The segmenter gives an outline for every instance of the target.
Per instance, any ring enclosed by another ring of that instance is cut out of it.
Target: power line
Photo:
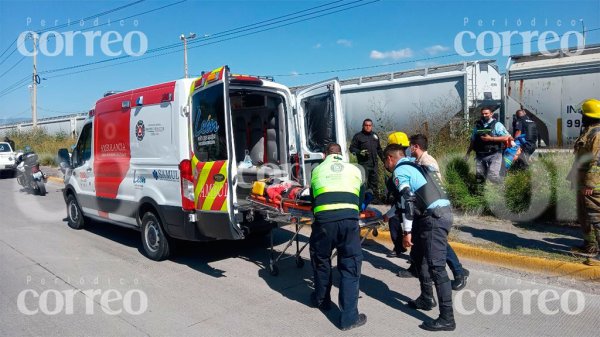
[[[424,61],[428,61],[446,58],[454,56],[461,56],[457,53],[451,53],[453,54],[448,54],[412,60],[400,61],[381,65],[377,65],[357,67],[323,71],[306,72],[297,74],[282,74],[266,75],[272,77],[279,76],[283,77],[294,76],[302,76],[320,74],[334,73],[379,68]],[[136,62],[169,54],[171,54],[181,51],[177,50],[131,60],[114,64],[105,65],[103,66],[66,73],[49,77],[50,78],[57,78],[87,72],[119,65]],[[524,42],[517,42],[507,45],[502,45],[500,47],[524,44]],[[223,41],[215,41],[210,43],[193,47],[195,48]],[[494,47],[492,47],[474,51],[477,52],[485,51]],[[596,28],[587,31],[600,30],[600,28]],[[226,40],[233,39],[230,38]],[[531,42],[537,41],[535,40]]]
[[[126,20],[134,17],[138,17],[143,15],[170,7],[188,1],[186,0],[182,0],[169,4],[150,10],[124,17],[114,20],[117,21]],[[111,22],[105,22],[107,23],[100,24],[91,28],[80,30],[83,32],[91,30],[108,24]],[[13,54],[17,51],[18,47],[10,53],[4,61],[0,62],[0,65],[5,61]],[[0,76],[0,78],[10,71],[15,67],[13,66],[8,70]],[[23,56],[17,63],[22,62],[27,56]],[[52,36],[49,37],[55,37],[53,34]]]
[[[378,65],[340,69],[323,71],[308,72],[292,75],[286,74],[270,75],[273,76],[297,76],[330,73],[358,70],[386,67],[402,64],[412,63],[422,61],[427,61],[455,56],[459,56],[458,53],[449,54],[424,58],[413,60],[395,62],[383,65]],[[55,78],[72,75],[124,64],[131,63],[170,54],[180,52],[180,50],[171,51],[130,60],[113,64],[104,65],[99,67],[84,69],[72,72],[52,76],[48,78]],[[344,8],[334,12],[330,12],[316,16],[299,20],[253,32],[206,43],[191,47],[195,48],[225,41],[278,28],[289,25],[342,11],[347,10],[352,8]],[[127,56],[98,61],[66,68],[49,70],[45,72],[56,72],[85,67],[117,60],[127,57]],[[165,46],[153,49],[147,53],[153,53],[159,51],[166,50]],[[516,42],[508,45],[510,46],[524,44],[524,42]],[[352,7],[353,8],[366,5],[372,2],[368,2]],[[229,30],[229,32],[243,27],[247,27],[251,25],[247,25]],[[586,30],[587,32],[600,30],[600,28]],[[288,17],[296,13],[290,13],[282,17]],[[261,22],[266,22],[278,19],[274,18]],[[313,14],[326,11],[322,10]],[[6,94],[0,93],[0,97]],[[300,12],[309,11],[308,9]],[[223,33],[223,32],[215,34],[216,35]]]
[[[300,76],[322,74],[342,72],[370,69],[386,67],[397,65],[406,64],[417,62],[429,61],[439,59],[451,57],[456,56],[463,56],[458,53],[451,53],[442,55],[423,58],[412,60],[401,61],[378,65],[366,66],[358,67],[346,68],[331,70],[308,72],[299,73],[295,74],[279,74],[267,75],[265,76],[279,77],[283,77]],[[515,42],[515,43],[504,45],[498,46],[498,48],[520,45],[525,44],[525,42]],[[476,48],[472,51],[476,53],[489,50],[493,50],[494,46],[480,50]],[[586,32],[590,32],[600,30],[600,26],[599,28],[597,28],[586,30]],[[538,37],[536,40],[532,39],[532,43],[540,39]]]
[[[288,14],[265,20],[246,25],[223,31],[214,34],[210,34],[210,37],[205,37],[198,40],[192,40],[188,43],[191,44],[198,43],[199,41],[218,38],[219,36],[223,36],[232,34],[236,32],[244,31],[259,28],[263,26],[266,26],[281,22],[281,21],[274,22],[273,21],[292,16],[298,14],[314,10],[320,8],[330,6],[344,0],[338,0],[330,3],[313,7],[299,11]],[[156,48],[160,50],[169,49],[180,46],[180,42]],[[364,1],[365,0],[359,0],[349,3],[321,10],[324,11],[352,4],[352,3]],[[273,23],[266,25],[261,25],[268,22],[271,22]],[[304,15],[313,14],[311,13],[307,14]],[[253,28],[245,29],[249,27]]]
[[[267,31],[302,22],[348,10],[358,7],[367,5],[375,2],[379,2],[381,0],[374,0],[353,6],[347,6],[351,4],[366,1],[364,0],[359,0],[343,5],[347,7],[315,16],[276,26],[232,37],[198,45],[188,48],[190,49],[230,40]],[[131,57],[129,54],[117,57],[66,67],[41,71],[40,74],[47,74],[80,68],[108,62],[120,60]],[[175,53],[182,50],[181,44],[177,43],[151,49],[145,52],[148,54],[154,53],[165,50],[177,48],[175,51],[168,52],[145,57],[139,57],[132,61],[117,63],[121,64],[139,61],[150,58]],[[231,33],[224,34],[220,32],[211,37],[198,41],[200,42],[219,38],[219,36],[230,35]],[[328,11],[332,9],[340,7],[340,5],[326,9],[322,9],[311,13],[312,15]],[[300,12],[297,12],[267,20],[265,21],[271,21],[276,20],[282,17],[287,17]],[[245,25],[228,31],[238,30],[251,25]],[[317,8],[323,7],[323,5],[300,11],[303,12]],[[275,24],[283,21],[278,21],[267,25]],[[193,40],[189,43],[199,43]],[[295,18],[306,16],[307,14],[299,16]],[[250,30],[252,29],[245,29],[242,31]],[[255,28],[263,27],[261,25]],[[283,20],[284,22],[291,19]],[[264,20],[259,23],[265,22]]]
[[[21,85],[29,82],[31,78],[29,75],[27,76],[26,76],[20,80],[14,83],[8,87],[0,91],[0,98],[12,92],[21,87]]]
[[[0,79],[1,78],[13,69],[25,59],[25,57],[24,57],[20,59],[15,63],[15,64],[3,73],[0,75]]]
[[[78,113],[87,112],[87,109],[80,109],[73,111],[65,111],[50,109],[39,106],[38,107],[38,108],[44,111],[52,113],[70,114],[74,114]]]

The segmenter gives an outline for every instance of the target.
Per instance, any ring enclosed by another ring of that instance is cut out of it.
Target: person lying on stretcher
[[[269,178],[253,182],[252,195],[266,198],[266,202],[275,203],[281,203],[282,199],[287,199],[295,201],[311,202],[310,192],[308,187],[303,187],[298,183],[294,181],[278,178]],[[367,208],[374,198],[372,191],[368,190],[365,193],[363,201],[361,204],[361,212],[368,211]],[[375,216],[377,216],[377,212],[372,211],[361,214],[361,218],[367,217],[368,218]]]
[[[303,187],[298,183],[294,181],[280,178],[268,178],[253,182],[252,195],[265,197],[268,202],[280,203],[283,198],[288,199],[295,200],[310,201],[309,188]]]

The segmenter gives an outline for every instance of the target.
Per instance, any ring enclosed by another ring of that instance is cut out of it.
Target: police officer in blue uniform
[[[364,325],[367,319],[365,314],[359,314],[357,307],[359,291],[359,281],[363,257],[360,243],[359,214],[359,207],[361,203],[363,187],[362,174],[359,168],[343,161],[340,144],[331,143],[327,147],[325,160],[312,171],[311,178],[311,191],[313,211],[315,220],[312,226],[312,232],[310,238],[310,254],[314,277],[315,290],[311,297],[313,305],[323,310],[329,310],[331,303],[330,292],[332,285],[332,277],[331,256],[333,249],[337,249],[338,262],[337,266],[341,277],[339,289],[340,327],[344,331]]]
[[[436,304],[433,294],[433,284],[435,284],[440,310],[440,316],[434,320],[425,322],[419,327],[431,331],[453,331],[456,327],[453,314],[451,281],[446,272],[447,240],[453,219],[450,202],[436,175],[429,173],[410,158],[405,157],[404,148],[397,144],[389,144],[384,151],[384,167],[393,174],[392,178],[396,189],[397,196],[396,200],[400,203],[397,207],[404,210],[402,217],[402,227],[404,232],[403,245],[415,250],[415,264],[418,268],[421,293],[417,299],[409,302],[410,306],[416,309],[431,310]]]

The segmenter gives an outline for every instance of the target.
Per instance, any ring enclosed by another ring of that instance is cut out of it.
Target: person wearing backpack
[[[533,154],[537,147],[537,142],[539,136],[536,123],[528,117],[526,111],[522,109],[518,109],[515,113],[512,124],[513,128],[513,138],[516,139],[521,136],[521,147],[523,151],[521,158],[524,165],[528,167],[529,156]]]
[[[482,183],[487,179],[494,183],[501,183],[502,179],[500,174],[502,163],[502,157],[503,145],[512,138],[502,123],[494,119],[491,107],[483,107],[481,110],[481,118],[477,121],[472,134],[470,144],[464,159],[468,160],[471,151],[475,150],[476,174],[478,183]]]

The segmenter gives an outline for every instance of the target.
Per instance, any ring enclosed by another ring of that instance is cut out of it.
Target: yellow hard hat
[[[596,119],[600,119],[600,100],[594,99],[589,99],[585,101],[584,101],[581,107],[582,113],[584,115],[588,117]]]
[[[400,145],[404,147],[408,147],[409,145],[409,141],[408,137],[406,133],[397,131],[389,135],[388,140],[388,144],[396,144]]]

